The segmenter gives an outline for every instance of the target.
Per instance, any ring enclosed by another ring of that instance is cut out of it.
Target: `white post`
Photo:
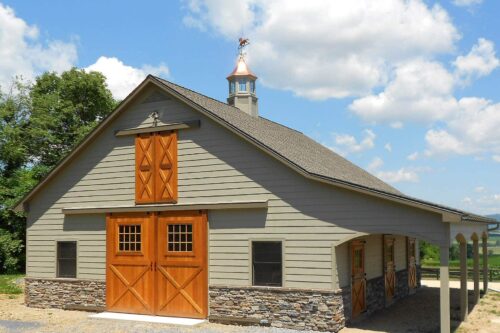
[[[483,284],[484,294],[486,294],[488,289],[488,277],[489,279],[488,272],[488,250],[487,237],[483,235],[482,242],[483,262]]]
[[[460,317],[462,321],[466,321],[468,313],[468,300],[467,277],[467,242],[461,240],[460,243],[460,302]]]
[[[449,249],[448,245],[443,245],[445,246],[440,246],[440,333],[450,333],[450,301],[449,278]]]
[[[480,284],[479,257],[479,242],[478,238],[474,238],[476,239],[473,239],[473,267],[474,289],[474,304],[478,304],[480,297]]]

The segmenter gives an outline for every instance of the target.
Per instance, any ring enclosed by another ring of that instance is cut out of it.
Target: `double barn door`
[[[155,315],[197,318],[206,318],[208,309],[207,252],[207,220],[205,212],[163,212],[161,213],[145,213],[109,214],[107,218],[107,258],[106,281],[106,302],[108,311]]]

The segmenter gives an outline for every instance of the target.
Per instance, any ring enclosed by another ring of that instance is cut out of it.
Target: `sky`
[[[96,1],[92,0],[67,2],[60,0],[18,1],[0,0],[0,89],[8,92],[13,76],[22,76],[28,81],[45,71],[61,72],[74,66],[103,73],[115,98],[122,99],[150,73],[223,101],[228,93],[227,77],[236,63],[238,38],[243,36],[251,39],[246,54],[247,63],[258,77],[257,88],[260,115],[298,130],[309,136],[384,180],[408,195],[480,214],[500,213],[500,62],[497,50],[500,44],[500,2],[492,0],[450,0],[434,1],[412,0],[311,0],[307,1],[267,0]]]

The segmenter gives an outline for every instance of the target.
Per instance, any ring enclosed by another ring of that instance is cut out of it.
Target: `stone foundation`
[[[105,288],[105,281],[93,280],[63,279],[49,279],[25,278],[25,302],[27,306],[38,308],[50,308],[71,309],[100,311],[105,309],[105,299],[106,295]]]
[[[337,332],[345,326],[343,295],[342,291],[337,292],[278,288],[254,287],[213,287],[209,287],[210,321],[223,321],[229,323],[239,323],[243,319],[251,324],[253,318],[254,324],[266,325],[276,327],[290,328],[304,330],[311,330]]]
[[[366,281],[366,314],[369,315],[378,310],[385,308],[385,280],[383,276],[371,279]]]

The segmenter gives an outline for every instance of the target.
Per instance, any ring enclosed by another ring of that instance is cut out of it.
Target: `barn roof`
[[[339,155],[300,132],[262,117],[254,117],[245,113],[237,108],[166,80],[150,75],[107,117],[64,158],[24,197],[16,205],[16,210],[22,210],[24,204],[48,182],[62,168],[102,130],[139,94],[143,87],[150,83],[154,83],[176,97],[255,144],[268,153],[284,162],[307,177],[402,203],[439,212],[457,214],[464,220],[491,223],[496,223],[491,219],[434,203],[414,198],[406,195]]]

